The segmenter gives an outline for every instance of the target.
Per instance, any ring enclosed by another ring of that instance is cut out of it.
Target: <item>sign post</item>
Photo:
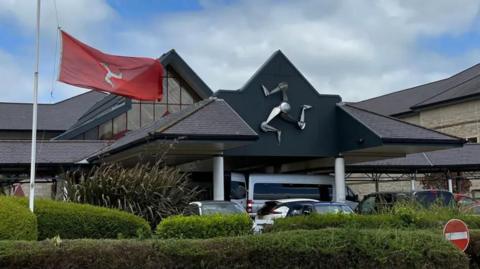
[[[446,224],[443,231],[445,238],[453,244],[459,249],[462,251],[466,250],[468,246],[470,238],[469,234],[469,230],[466,224],[462,221],[458,219],[450,219]]]

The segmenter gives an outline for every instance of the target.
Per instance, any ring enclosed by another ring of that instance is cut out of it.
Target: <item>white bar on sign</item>
[[[446,239],[450,241],[453,240],[467,239],[468,237],[468,233],[466,232],[456,232],[452,233],[446,233],[445,235]]]

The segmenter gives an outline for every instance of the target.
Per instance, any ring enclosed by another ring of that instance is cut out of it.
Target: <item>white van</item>
[[[258,209],[262,207],[267,200],[274,200],[296,198],[305,198],[314,199],[322,201],[335,201],[335,182],[334,177],[323,175],[280,174],[250,174],[248,182],[248,196],[246,208],[250,215],[255,216]],[[346,190],[346,202],[353,210],[358,204],[358,196],[354,194],[352,190],[347,185]],[[236,180],[240,182],[243,175],[239,173]]]

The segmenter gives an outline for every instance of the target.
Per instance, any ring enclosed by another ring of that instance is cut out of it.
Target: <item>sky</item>
[[[240,88],[275,50],[281,49],[321,94],[340,94],[344,101],[358,101],[429,82],[447,77],[480,62],[480,0],[373,0],[369,1],[345,0],[151,0],[42,0],[41,13],[41,39],[39,101],[43,103],[57,102],[86,91],[56,81],[60,48],[57,26],[84,42],[109,54],[150,57],[157,58],[172,48],[176,50],[212,90]],[[0,0],[0,76],[2,80],[0,102],[32,102],[36,0]]]

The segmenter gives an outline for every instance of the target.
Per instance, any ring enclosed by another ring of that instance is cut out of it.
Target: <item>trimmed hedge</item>
[[[296,231],[254,236],[226,237],[203,240],[82,240],[65,241],[56,246],[52,241],[32,242],[0,242],[0,268],[47,268],[51,269],[62,268],[100,268],[104,269],[115,268],[256,268],[396,268],[468,268],[468,259],[464,254],[457,250],[439,234],[434,234],[428,231],[359,230],[337,229],[327,229],[315,231]]]
[[[82,204],[72,203],[41,199],[35,201],[35,207],[34,211],[37,217],[38,223],[38,239],[41,240],[48,238],[52,238],[58,235],[63,239],[95,238],[116,238],[151,237],[151,229],[148,223],[143,219],[132,214],[118,210]],[[14,199],[18,202],[26,206],[27,202],[25,199]]]
[[[10,198],[5,196],[0,196],[0,240],[37,240],[38,235],[37,226],[37,219],[35,215],[27,208],[19,204]]]
[[[199,238],[210,238],[222,236],[235,236],[251,234],[253,222],[247,214],[222,215],[197,216],[183,216],[181,215],[169,217],[161,221],[156,230],[156,235],[161,238],[187,238],[192,239]]]
[[[265,228],[263,232],[274,232],[298,229],[320,229],[332,227],[355,228],[364,228],[375,229],[386,228],[409,229],[442,229],[448,220],[454,218],[460,219],[466,222],[470,229],[480,229],[480,216],[468,215],[443,215],[423,213],[417,214],[376,214],[372,215],[342,214],[314,214],[306,216],[298,216],[279,219],[275,220],[274,224]]]

